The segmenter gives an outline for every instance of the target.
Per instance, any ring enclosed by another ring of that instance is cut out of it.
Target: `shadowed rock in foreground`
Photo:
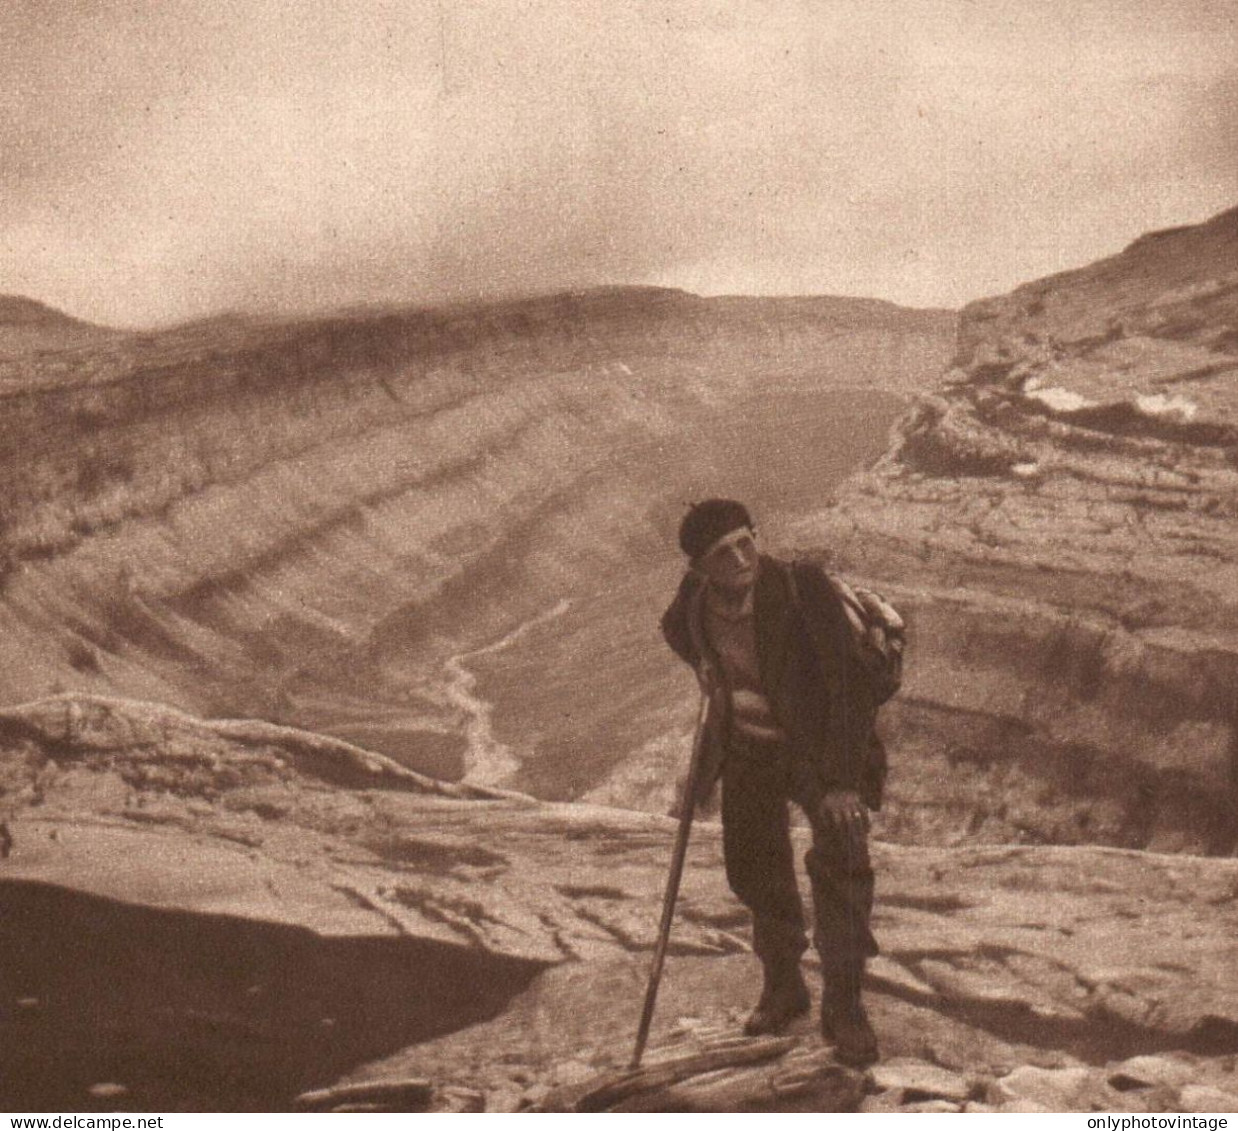
[[[287,1109],[299,1093],[344,1082],[432,1080],[440,1103],[518,1107],[563,1102],[557,1089],[625,1068],[631,1050],[674,824],[665,818],[441,785],[339,741],[264,724],[203,722],[161,706],[63,696],[0,712],[0,773],[12,852],[1,864],[0,1072],[9,1106],[37,1109],[113,1102],[128,1109]],[[871,967],[870,1000],[886,1058],[865,1081],[865,1106],[933,1102],[1183,1110],[1211,1088],[1236,1089],[1232,1058],[1238,1051],[1238,862],[1098,848],[878,848],[878,931],[885,953]],[[695,832],[648,1062],[698,1053],[733,1035],[756,993],[744,915],[724,888],[719,827],[704,822]],[[785,1062],[726,1076],[725,1105],[775,1110],[769,1079],[841,1080],[806,1019]],[[674,1103],[709,1108],[709,1084],[679,1084]]]

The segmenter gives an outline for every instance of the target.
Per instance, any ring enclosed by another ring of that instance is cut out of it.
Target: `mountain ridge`
[[[0,293],[0,361],[31,354],[69,350],[100,343],[117,336],[123,332],[77,318],[37,300],[19,295]]]

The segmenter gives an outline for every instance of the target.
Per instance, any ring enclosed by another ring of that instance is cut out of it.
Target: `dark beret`
[[[711,498],[699,503],[690,504],[690,508],[681,523],[679,530],[679,546],[688,557],[694,559],[702,554],[720,538],[734,530],[746,527],[753,530],[754,526],[747,508],[741,503],[730,499]]]

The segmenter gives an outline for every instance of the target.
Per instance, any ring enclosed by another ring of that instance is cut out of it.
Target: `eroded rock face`
[[[835,564],[886,584],[912,615],[912,657],[905,692],[888,714],[899,752],[888,831],[901,838],[972,837],[1229,852],[1235,845],[1235,687],[1238,683],[1238,220],[1236,209],[1200,226],[1145,236],[1117,257],[970,306],[963,312],[953,381],[904,420],[894,449],[878,467],[852,481],[835,511],[803,525],[799,535],[806,550],[825,544]]]
[[[0,712],[0,763],[9,853],[0,863],[0,1066],[8,1105],[32,1111],[85,1103],[168,1110],[287,1108],[298,1094],[339,1084],[383,1085],[340,1094],[342,1103],[387,1103],[397,1082],[431,1081],[418,1103],[526,1108],[626,1066],[632,1050],[675,824],[667,818],[434,783],[345,743],[266,724],[203,721],[151,704],[63,697]],[[877,844],[877,934],[884,952],[869,968],[868,999],[886,1062],[867,1084],[869,1104],[1043,1104],[1045,1078],[1018,1069],[1073,1070],[1090,1103],[1126,1110],[1206,1101],[1187,1087],[1232,1089],[1238,1042],[1238,861],[1098,848],[916,848]],[[760,985],[744,913],[725,887],[719,826],[706,820],[695,828],[650,1045],[649,1063],[734,1037]],[[677,1084],[674,1102],[705,1109],[858,1102],[808,1016],[793,1026],[794,1057],[744,1074]]]

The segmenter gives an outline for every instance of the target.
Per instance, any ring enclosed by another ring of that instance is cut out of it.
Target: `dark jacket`
[[[820,568],[807,563],[786,563],[761,554],[754,595],[758,663],[764,692],[793,752],[815,768],[823,791],[853,788],[870,808],[880,808],[885,772],[885,754],[874,728],[876,709],[854,653],[854,642],[840,599]],[[672,650],[703,676],[711,694],[696,792],[698,802],[708,796],[720,773],[730,715],[730,696],[722,667],[709,645],[703,627],[704,580],[689,571],[661,622],[662,632]],[[788,571],[795,570],[795,600]]]

